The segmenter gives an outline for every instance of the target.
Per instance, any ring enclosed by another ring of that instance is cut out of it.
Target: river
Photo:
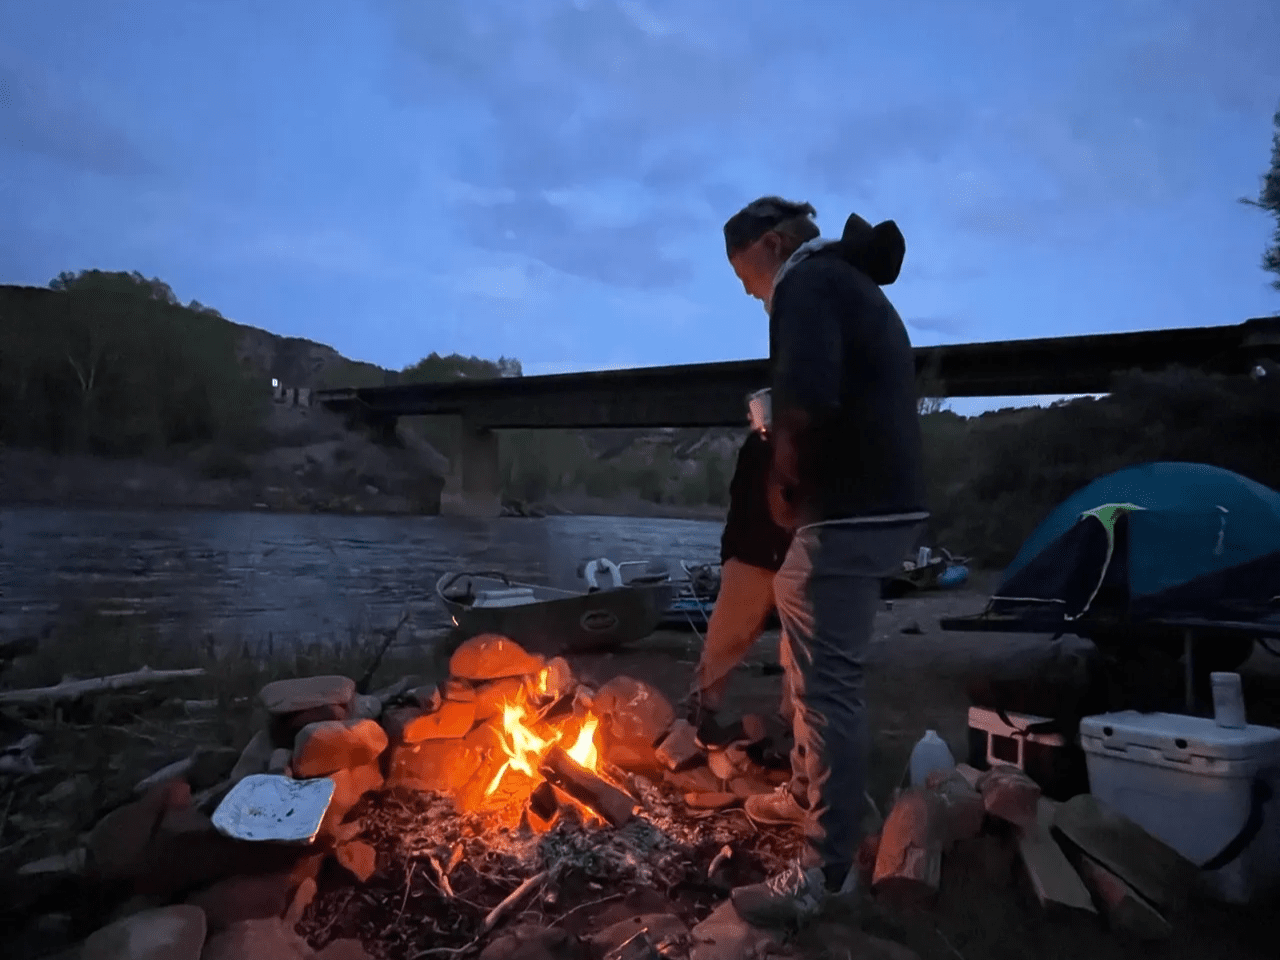
[[[478,520],[442,517],[377,517],[180,511],[146,512],[21,507],[0,509],[0,636],[37,631],[64,618],[89,613],[142,618],[176,639],[212,638],[222,642],[340,642],[371,629],[388,629],[408,611],[407,635],[424,639],[448,625],[433,592],[439,575],[457,569],[500,570],[535,583],[570,584],[581,561],[604,555],[614,560],[663,559],[678,573],[678,559],[711,560],[718,558],[720,523],[693,520],[568,516],[533,519]]]

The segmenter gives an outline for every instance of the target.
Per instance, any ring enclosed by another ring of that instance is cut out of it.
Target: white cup
[[[767,433],[771,427],[771,390],[767,388],[751,393],[747,399],[748,414],[751,427],[754,431],[761,433]]]
[[[1244,700],[1240,675],[1233,672],[1212,672],[1210,676],[1214,705],[1214,718],[1217,726],[1234,729],[1244,729],[1247,725]]]

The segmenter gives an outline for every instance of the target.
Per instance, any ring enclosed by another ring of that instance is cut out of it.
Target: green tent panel
[[[1211,618],[1245,618],[1274,610],[1280,599],[1280,493],[1232,472],[1205,464],[1157,462],[1120,470],[1094,481],[1059,505],[1030,536],[1008,568],[992,599],[993,609],[1048,608],[1071,620],[1105,607],[1108,612],[1151,617],[1173,614]]]

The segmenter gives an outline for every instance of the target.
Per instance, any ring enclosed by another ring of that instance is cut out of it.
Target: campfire
[[[625,899],[660,890],[684,935],[732,886],[765,878],[794,855],[798,836],[755,831],[740,809],[743,797],[772,789],[782,775],[752,760],[747,736],[712,762],[660,691],[632,677],[615,677],[598,686],[576,677],[566,660],[535,657],[505,638],[486,635],[467,641],[452,655],[448,678],[427,688],[402,684],[380,694],[378,720],[336,716],[344,696],[358,704],[340,678],[314,678],[264,690],[270,746],[293,745],[283,774],[300,779],[328,776],[336,786],[315,843],[333,851],[335,866],[322,871],[306,907],[297,911],[298,928],[317,949],[334,939],[358,938],[372,956],[412,956],[433,948],[443,957],[479,942],[502,924],[523,916],[585,934]]]

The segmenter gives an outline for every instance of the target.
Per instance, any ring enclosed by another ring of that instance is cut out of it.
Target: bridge
[[[462,497],[476,506],[496,501],[499,485],[497,430],[543,428],[713,427],[745,425],[745,395],[769,383],[766,359],[513,378],[314,391],[311,399],[387,437],[393,437],[398,416],[451,416],[462,421],[461,477]],[[1175,365],[1231,375],[1249,375],[1262,363],[1280,361],[1280,317],[1268,317],[1233,325],[919,347],[914,351],[921,396],[954,397],[1005,397],[1108,392],[1116,375],[1130,371],[1158,372]]]

